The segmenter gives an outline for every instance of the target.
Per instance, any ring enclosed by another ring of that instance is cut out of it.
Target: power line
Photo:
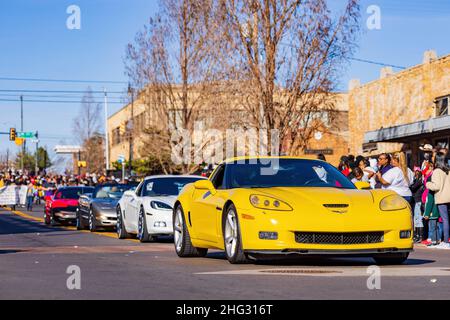
[[[105,83],[112,84],[126,84],[129,82],[122,81],[100,80],[95,80],[63,79],[55,79],[33,78],[29,78],[7,77],[0,77],[1,82],[2,81],[19,81],[40,82],[52,82],[73,83],[88,83],[107,84]]]
[[[88,92],[95,94],[104,94],[104,91],[100,91],[72,90],[34,90],[22,89],[24,90],[16,89],[0,89],[0,92],[7,92],[28,93],[78,93],[85,94]],[[126,92],[124,91],[107,91],[108,94],[114,94],[112,93],[119,94],[123,94]]]
[[[54,95],[26,94],[22,94],[23,97],[36,98],[71,98],[80,99],[84,98],[84,96],[76,95]],[[22,95],[15,93],[17,94],[11,93],[0,93],[0,97],[18,97],[18,98]],[[117,99],[121,99],[125,97],[123,96],[114,96],[108,95],[108,98]]]
[[[389,64],[375,61],[365,59],[355,58],[347,58],[350,60],[366,63],[371,64],[382,66],[386,66],[395,68],[400,69],[407,69],[406,67]],[[283,43],[279,43],[282,45],[296,49],[299,49],[299,47],[291,44]]]
[[[73,103],[71,104],[78,103],[83,103],[83,101],[72,101],[64,100],[66,101],[60,100],[25,100],[24,98],[23,102],[34,103]],[[0,102],[17,102],[21,100],[13,99],[0,99]],[[126,102],[112,101],[108,101],[108,103],[113,104],[120,104],[122,105]],[[103,104],[103,101],[88,101],[86,102],[93,103]]]
[[[407,69],[406,67],[389,64],[379,62],[368,60],[356,58],[350,58],[348,59],[360,62],[372,64],[376,65],[385,66],[391,67],[399,69]]]

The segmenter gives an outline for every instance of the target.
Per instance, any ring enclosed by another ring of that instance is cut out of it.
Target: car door
[[[142,186],[146,183],[144,182],[134,191],[130,191],[129,193],[129,197],[127,203],[127,216],[129,231],[133,232],[137,232],[138,228],[138,215],[140,207],[139,198],[139,196],[142,191]]]
[[[215,243],[219,242],[221,230],[219,230],[220,221],[222,214],[222,209],[228,195],[227,191],[224,188],[224,183],[225,165],[220,165],[210,179],[216,190],[216,193],[214,194],[207,190],[194,190],[192,206],[191,207],[191,222],[194,229],[195,236],[199,239]]]

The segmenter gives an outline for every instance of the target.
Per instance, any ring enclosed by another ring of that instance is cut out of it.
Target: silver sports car
[[[96,187],[92,194],[88,194],[82,195],[79,199],[79,203],[76,216],[77,216],[76,224],[78,230],[88,229],[93,232],[100,228],[110,228],[114,229],[116,226],[117,218],[116,207],[119,200],[125,191],[135,188],[135,185],[125,184],[104,184]]]

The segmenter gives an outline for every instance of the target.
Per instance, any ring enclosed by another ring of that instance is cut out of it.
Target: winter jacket
[[[450,175],[445,173],[442,169],[435,169],[431,177],[431,181],[427,182],[426,186],[429,190],[434,191],[435,195],[435,201],[437,205],[442,204],[450,203]]]
[[[440,216],[439,211],[435,202],[435,198],[433,194],[433,192],[429,192],[427,196],[426,202],[425,205],[424,217],[428,217],[431,220],[439,219]]]

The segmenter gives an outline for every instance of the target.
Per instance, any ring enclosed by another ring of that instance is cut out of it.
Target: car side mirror
[[[370,183],[363,181],[358,181],[354,183],[354,184],[358,190],[370,190],[371,188]]]
[[[195,189],[200,190],[207,190],[211,192],[211,194],[215,194],[216,192],[216,190],[214,186],[210,180],[197,180],[194,184]]]

